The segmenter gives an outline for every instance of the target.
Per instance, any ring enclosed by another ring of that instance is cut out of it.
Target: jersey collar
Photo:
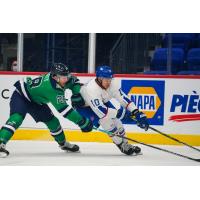
[[[63,90],[65,89],[63,88],[56,82],[57,81],[53,79],[51,75],[50,76],[50,82],[53,88],[56,89],[64,91]]]

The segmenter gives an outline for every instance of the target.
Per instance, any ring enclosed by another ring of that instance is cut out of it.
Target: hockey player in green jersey
[[[60,124],[58,119],[54,116],[47,104],[47,103],[51,103],[61,115],[78,125],[83,132],[90,132],[93,127],[92,121],[88,119],[79,114],[72,106],[67,104],[65,98],[65,90],[69,88],[72,92],[72,101],[80,101],[79,98],[80,85],[79,81],[75,76],[71,75],[67,66],[61,63],[55,63],[52,67],[50,73],[43,75],[33,79],[28,77],[24,80],[17,81],[14,85],[16,89],[13,93],[10,102],[10,117],[0,131],[0,157],[5,157],[10,154],[5,147],[6,143],[10,140],[16,130],[22,123],[27,113],[28,113],[33,117],[36,122],[41,122],[45,123],[51,134],[59,145],[62,150],[70,151],[74,152],[79,151],[79,146],[74,144],[70,144],[66,139],[62,128]]]

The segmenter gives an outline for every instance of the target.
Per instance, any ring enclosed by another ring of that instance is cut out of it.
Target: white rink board
[[[159,78],[158,77],[152,78],[143,77],[141,78],[136,77],[130,78],[132,77],[117,77],[120,85],[122,81],[133,80],[137,82],[144,81],[151,81],[156,88],[156,81],[160,81],[164,83],[164,90],[163,92],[164,98],[161,103],[163,106],[163,119],[163,124],[156,125],[154,124],[157,129],[162,128],[162,131],[172,134],[189,134],[196,135],[200,134],[200,119],[189,121],[177,122],[168,120],[173,115],[186,115],[191,114],[196,116],[200,114],[200,79],[188,78]],[[27,76],[32,76],[30,75],[6,75],[0,74],[0,111],[0,126],[2,126],[5,122],[9,116],[9,101],[11,96],[14,89],[13,84],[18,80]],[[182,106],[176,106],[173,112],[170,111],[171,106],[174,95],[182,95],[180,96],[188,95],[188,101],[183,105],[186,105],[186,109],[181,111]],[[33,129],[38,128],[40,129],[47,128],[41,123],[36,124],[32,118],[28,114],[21,127],[27,129]],[[64,129],[77,129],[78,127],[74,125],[66,119],[60,116],[58,116]],[[127,125],[126,123],[125,127],[127,131],[132,132],[141,132],[143,131],[134,125]],[[94,77],[88,76],[79,76],[80,80],[84,83],[88,81]],[[66,96],[71,95],[70,91],[66,91]],[[188,111],[189,104],[192,111]],[[152,94],[150,95],[154,96],[157,94]],[[195,98],[191,97],[195,95]],[[36,77],[35,75],[31,77]],[[162,89],[160,91],[162,94]],[[148,97],[148,94],[145,95]],[[155,108],[154,110],[156,114]]]

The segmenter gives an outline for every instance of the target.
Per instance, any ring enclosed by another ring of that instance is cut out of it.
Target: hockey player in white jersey
[[[139,154],[141,151],[140,147],[129,144],[127,140],[116,136],[117,134],[125,136],[125,130],[121,121],[125,117],[134,117],[137,121],[137,125],[147,131],[149,126],[149,124],[145,114],[139,111],[135,105],[125,93],[121,89],[118,82],[113,78],[113,74],[112,69],[108,66],[99,66],[96,71],[96,78],[93,79],[86,84],[81,87],[80,93],[85,101],[85,105],[90,107],[81,108],[77,108],[78,112],[82,114],[82,115],[86,114],[92,120],[94,125],[98,126],[99,123],[104,130],[114,133],[111,137],[113,141],[124,154],[130,155],[135,154]],[[118,109],[112,105],[110,101],[114,97],[120,104],[122,108]]]

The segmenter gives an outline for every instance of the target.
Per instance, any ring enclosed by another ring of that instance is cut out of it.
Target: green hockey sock
[[[60,144],[64,143],[66,139],[62,128],[59,121],[55,116],[53,119],[47,122],[45,122],[45,123],[49,129],[51,133],[52,136],[58,144]]]
[[[17,113],[13,114],[12,114],[7,121],[5,125],[1,128],[0,133],[0,144],[1,142],[5,144],[11,139],[11,138],[16,130],[22,123],[24,119],[25,118],[21,115]]]

